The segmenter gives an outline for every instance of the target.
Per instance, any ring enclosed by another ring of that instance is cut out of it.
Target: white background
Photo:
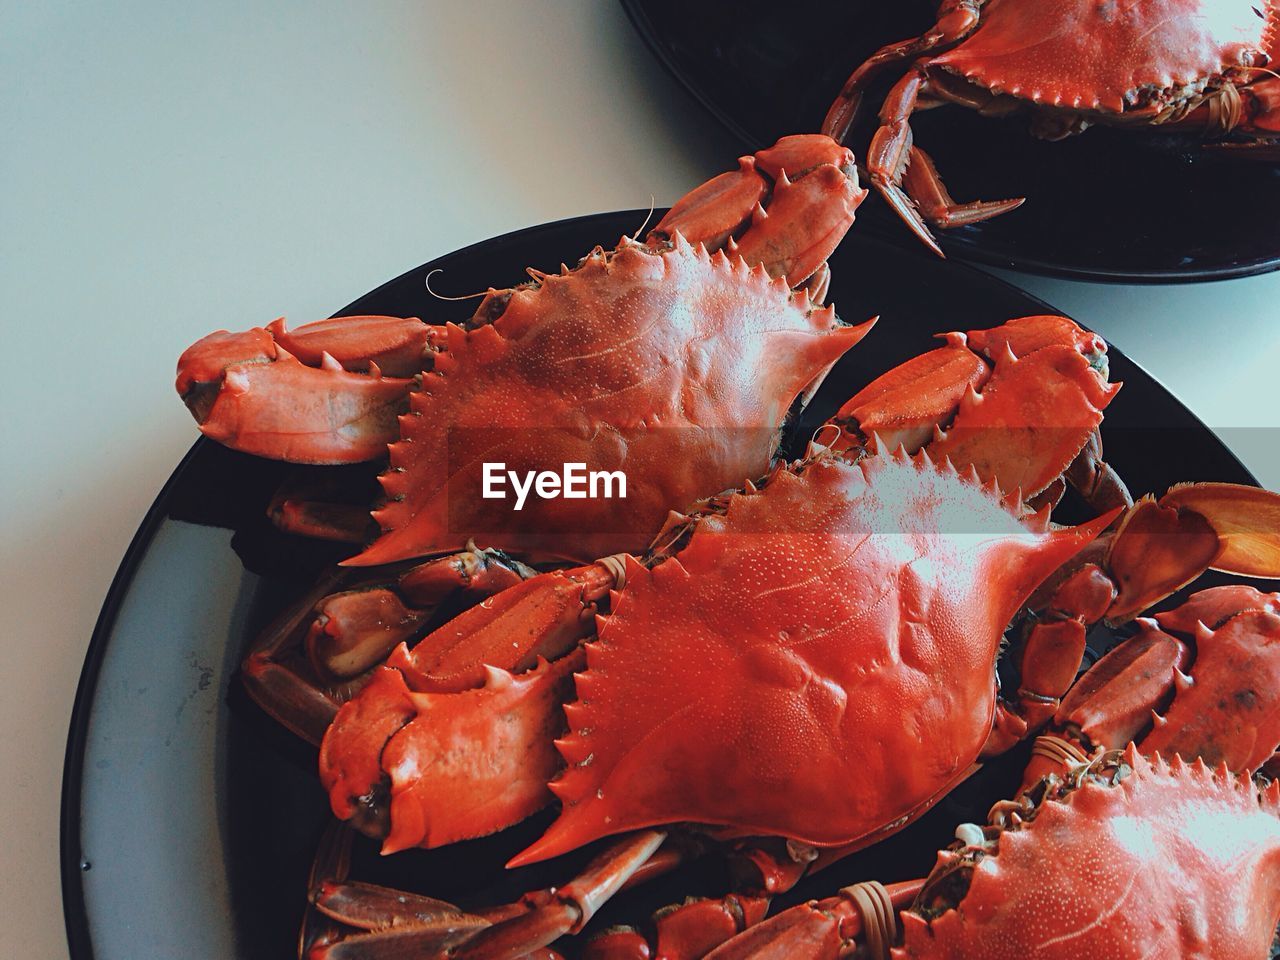
[[[615,3],[604,0],[335,3],[129,2],[95,5],[61,1],[10,7],[0,20],[0,297],[5,335],[0,386],[3,529],[0,586],[0,903],[5,904],[5,953],[36,958],[65,956],[58,871],[57,828],[62,759],[73,693],[94,620],[117,563],[151,500],[197,434],[172,388],[174,361],[185,345],[214,328],[254,326],[284,313],[297,322],[318,318],[409,267],[463,245],[526,225],[579,214],[668,203],[693,184],[731,165],[736,146],[654,62]],[[1195,412],[1215,427],[1275,427],[1280,420],[1280,325],[1276,324],[1280,276],[1191,287],[1139,288],[1083,285],[1026,277],[1012,279],[1098,329],[1175,390]],[[1266,484],[1280,488],[1280,458],[1257,429],[1230,435],[1239,452]]]

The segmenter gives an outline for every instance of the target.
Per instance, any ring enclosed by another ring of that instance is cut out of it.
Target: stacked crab
[[[392,852],[486,836],[558,804],[558,817],[512,864],[536,863],[594,844],[595,856],[565,882],[498,906],[459,906],[347,879],[349,829],[331,830],[316,861],[301,948],[303,957],[552,957],[551,944],[593,957],[1076,956],[1088,948],[1120,956],[1265,956],[1280,915],[1280,795],[1249,780],[1280,745],[1280,601],[1243,585],[1206,591],[1148,621],[1077,681],[1090,625],[1127,622],[1212,569],[1247,576],[1280,577],[1280,496],[1232,484],[1190,484],[1135,502],[1102,456],[1099,425],[1120,384],[1109,383],[1105,342],[1063,317],[1039,316],[943,337],[941,345],[881,375],[848,400],[796,462],[775,459],[784,421],[872,326],[846,327],[826,305],[827,265],[863,197],[850,153],[823,135],[786,138],[684,197],[646,238],[592,251],[576,267],[486,296],[464,326],[367,317],[210,336],[183,354],[177,385],[208,436],[255,453],[323,464],[368,459],[389,448],[376,539],[350,566],[401,566],[298,608],[257,643],[243,666],[246,687],[270,714],[320,746],[320,774],[336,815]],[[985,762],[1044,729],[1020,794],[997,806],[987,826],[966,825],[927,881],[884,887],[872,880],[765,920],[771,896],[919,818]],[[482,460],[528,465],[558,459],[625,465],[637,496],[624,504],[576,500],[512,514],[465,494]],[[735,889],[663,910],[642,928],[614,928],[566,948],[606,900],[714,850],[734,860]],[[273,509],[287,529],[360,538],[366,518],[287,495]],[[1095,518],[1066,528],[1049,517],[1069,486]],[[995,669],[1007,655],[1018,685],[1001,690]],[[439,610],[462,611],[429,630]]]
[[[854,70],[828,112],[822,130],[843,142],[854,126],[869,86],[882,75],[901,72],[879,110],[879,125],[866,154],[870,182],[917,237],[941,256],[929,226],[945,229],[975,223],[1017,209],[1025,198],[958,203],[949,195],[930,156],[914,142],[909,119],[915,111],[955,103],[989,116],[1029,115],[1035,136],[1058,140],[1099,124],[1132,130],[1159,129],[1202,139],[1219,148],[1274,161],[1280,148],[1280,78],[1272,67],[1280,53],[1280,5],[1272,0],[1143,0],[1122,4],[1082,0],[942,0],[934,26],[920,36],[885,46]]]

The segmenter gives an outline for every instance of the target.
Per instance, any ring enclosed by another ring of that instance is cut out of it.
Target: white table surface
[[[297,322],[318,318],[411,266],[471,242],[531,224],[586,213],[664,203],[732,163],[736,147],[654,61],[612,0],[317,3],[164,3],[148,0],[97,5],[51,0],[9,9],[0,19],[0,296],[5,350],[0,380],[3,536],[0,725],[0,903],[5,903],[5,953],[29,958],[66,957],[59,886],[57,824],[63,753],[73,695],[93,623],[119,559],[150,502],[197,433],[171,386],[175,359],[188,342],[215,328],[255,325],[284,313]],[[1149,287],[1098,286],[1010,275],[1012,279],[1112,338],[1218,429],[1266,484],[1280,488],[1280,459],[1271,429],[1280,424],[1280,275],[1199,286]]]

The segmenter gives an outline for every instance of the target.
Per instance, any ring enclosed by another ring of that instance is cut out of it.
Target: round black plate
[[[1252,275],[1280,267],[1280,166],[1213,154],[1184,139],[1095,129],[1056,144],[1033,139],[1024,119],[990,120],[957,106],[923,112],[912,119],[917,142],[932,154],[953,195],[960,201],[1027,196],[1023,208],[988,222],[938,233],[947,255],[1001,267],[1088,280],[1127,282],[1198,281]],[[930,26],[935,5],[926,0],[890,3],[879,0],[798,0],[781,6],[762,0],[622,0],[632,20],[659,59],[751,151],[770,144],[782,135],[818,130],[830,104],[852,69],[882,44],[918,35]],[[864,205],[865,220],[902,242],[916,243],[878,197]],[[870,128],[856,131],[849,144],[861,157],[870,138]]]
[[[301,595],[341,549],[278,534],[267,523],[263,509],[286,468],[198,441],[153,505],[119,569],[91,641],[74,709],[64,777],[62,857],[67,928],[74,960],[280,958],[293,951],[311,856],[329,814],[315,774],[315,753],[268,720],[241,692],[236,671],[246,645],[274,614]],[[858,235],[847,240],[833,260],[833,298],[850,322],[882,313],[881,325],[835,369],[794,435],[801,438],[872,374],[930,347],[936,331],[993,325],[1011,317],[1050,311],[1042,302],[976,271]],[[635,227],[642,210],[551,223],[481,243],[406,273],[340,311],[463,320],[475,304],[434,301],[423,286],[428,269],[443,268],[432,287],[450,294],[521,282],[526,264],[551,269]],[[1174,397],[1116,350],[1111,369],[1126,386],[1110,409],[1105,429],[1111,459],[1136,490],[1162,489],[1176,480],[1213,479],[1253,482],[1247,470]],[[357,843],[356,874],[466,902],[482,897],[508,899],[529,888],[565,880],[572,865],[562,861],[508,873],[500,865],[545,826],[546,814],[501,835],[428,853],[415,851],[380,860],[370,842]],[[813,895],[854,878],[922,876],[958,821],[981,819],[990,804],[1010,791],[1024,758],[1015,755],[989,766],[913,827],[796,890],[789,899]],[[723,893],[726,881],[713,857],[703,867],[617,898],[599,917],[601,923],[641,918],[654,908],[693,893]]]

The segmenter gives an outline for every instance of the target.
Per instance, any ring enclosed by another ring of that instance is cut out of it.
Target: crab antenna
[[[442,295],[431,288],[431,277],[437,273],[443,272],[443,268],[436,268],[429,271],[424,280],[425,287],[430,295],[437,299],[448,301],[463,301],[487,296],[490,291],[484,291],[468,295],[456,296],[450,296]]]
[[[1261,66],[1245,66],[1241,69],[1252,71],[1269,75],[1280,80],[1280,73],[1273,69]]]
[[[632,235],[632,240],[634,240],[644,231],[653,215],[656,205],[656,197],[651,194],[651,200],[648,212],[644,220],[640,226]]]

